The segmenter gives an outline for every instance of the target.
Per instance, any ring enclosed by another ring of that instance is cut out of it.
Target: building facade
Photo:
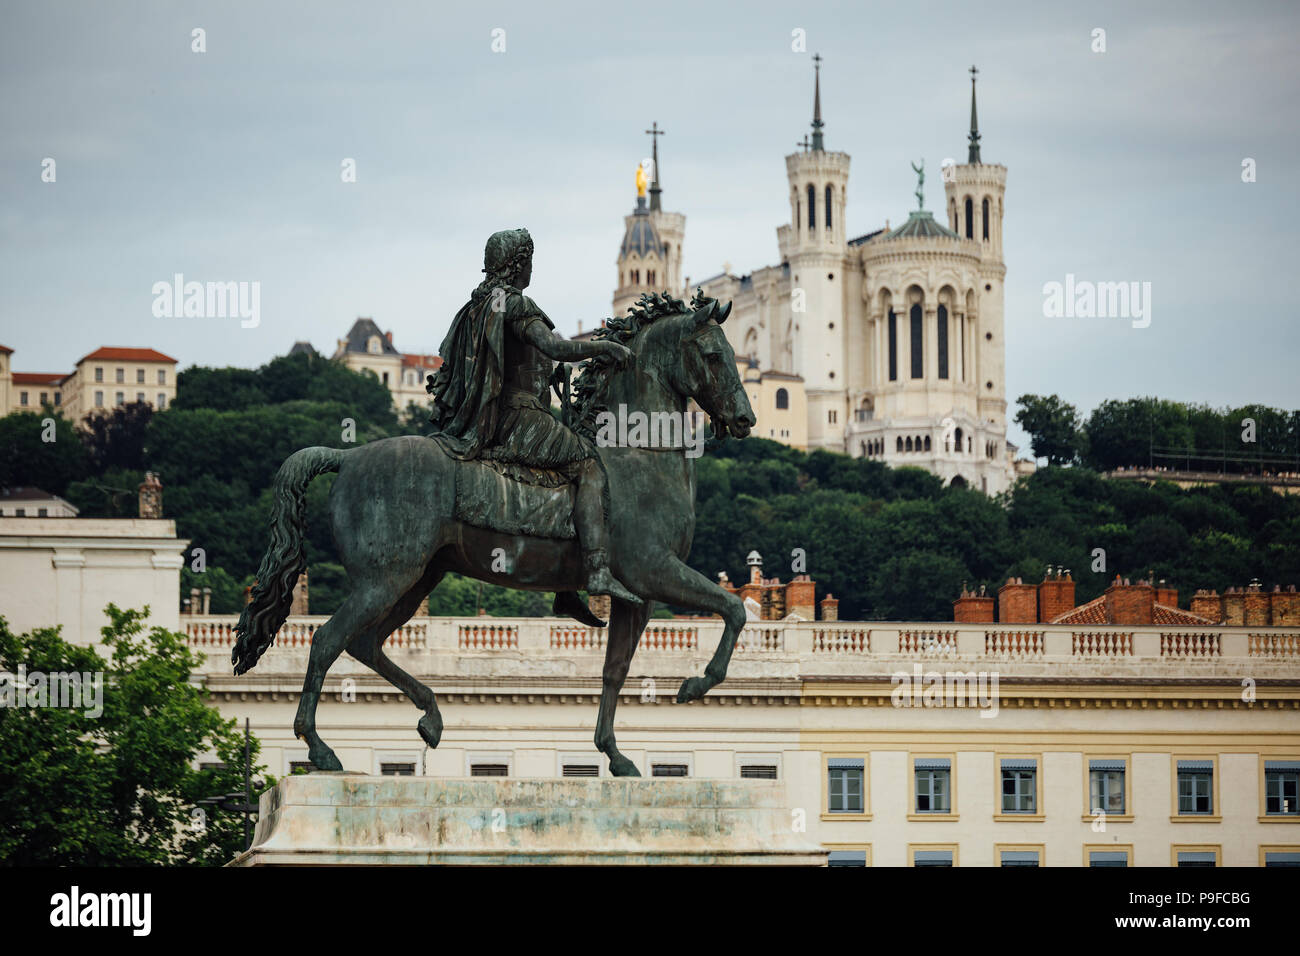
[[[176,360],[151,348],[102,347],[78,360],[72,373],[40,373],[12,371],[12,350],[0,345],[0,416],[20,411],[38,412],[47,407],[76,423],[81,423],[87,415],[101,413],[131,402],[143,402],[158,410],[166,409],[174,399],[176,391]]]
[[[765,370],[798,378],[805,393],[806,441],[800,447],[828,449],[888,463],[922,467],[947,481],[998,494],[1015,480],[1015,447],[1007,443],[1003,327],[1004,265],[1002,243],[1006,167],[982,162],[972,75],[971,125],[967,163],[943,167],[946,226],[925,209],[923,188],[918,187],[918,206],[902,225],[850,238],[846,226],[850,156],[825,149],[818,61],[811,137],[802,151],[785,156],[790,219],[776,230],[780,262],[738,277],[728,270],[701,283],[706,294],[735,303],[725,329],[737,355]],[[760,410],[755,434],[784,441],[765,421]]]
[[[422,353],[403,353],[394,346],[391,332],[382,332],[372,318],[358,318],[345,338],[339,339],[333,358],[341,361],[349,369],[374,375],[392,394],[395,408],[402,413],[412,402],[422,408],[429,404],[429,396],[425,389],[426,377],[436,371],[442,363],[441,357]],[[307,347],[306,343],[297,343],[294,348]]]
[[[1289,865],[1300,860],[1300,824],[1296,792],[1300,763],[1300,628],[865,623],[753,620],[742,634],[727,680],[694,705],[677,705],[673,699],[682,678],[702,672],[721,634],[714,621],[651,620],[621,696],[615,725],[620,748],[646,776],[782,779],[789,785],[791,826],[805,828],[838,865],[1066,866]],[[604,657],[603,633],[557,618],[415,618],[392,635],[386,646],[393,661],[435,690],[447,728],[436,751],[426,748],[414,728],[420,713],[387,682],[345,654],[331,670],[318,715],[318,729],[348,769],[376,774],[537,777],[607,776],[606,760],[592,746]],[[228,666],[234,616],[184,616],[190,645],[208,655],[201,678],[224,717],[250,718],[270,771],[282,775],[307,764],[306,750],[291,731],[312,634],[324,617],[291,617],[254,672],[234,678]]]

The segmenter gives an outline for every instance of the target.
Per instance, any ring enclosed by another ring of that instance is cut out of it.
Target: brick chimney
[[[1222,601],[1216,590],[1210,590],[1198,589],[1191,600],[1189,609],[1192,613],[1208,619],[1216,623],[1222,621]]]
[[[1075,607],[1075,584],[1067,568],[1063,574],[1060,566],[1054,569],[1049,565],[1044,580],[1038,586],[1038,609],[1040,622],[1049,622],[1068,611]]]
[[[393,334],[391,330],[384,333],[387,341],[390,346],[393,342]]]
[[[751,598],[762,608],[763,601],[762,557],[757,551],[751,551],[747,557],[747,561],[750,571],[750,580],[738,589],[738,595],[743,602]]]
[[[839,601],[828,593],[826,597],[822,599],[820,603],[823,621],[838,621],[838,607]]]
[[[1252,580],[1244,595],[1244,625],[1249,626],[1269,626],[1270,597],[1263,591],[1259,580]]]
[[[785,604],[786,614],[796,614],[807,620],[814,620],[816,616],[816,586],[808,574],[798,574],[785,588]]]
[[[299,576],[292,593],[292,600],[289,615],[309,615],[308,572],[305,568]]]
[[[995,614],[995,602],[993,597],[984,593],[983,586],[979,594],[967,590],[964,584],[959,598],[953,602],[953,622],[968,623],[993,623]]]
[[[1296,591],[1296,587],[1293,583],[1284,591],[1279,587],[1275,586],[1274,591],[1270,594],[1271,608],[1271,622],[1273,626],[1282,626],[1291,627],[1300,626],[1300,593]]]
[[[1135,585],[1128,579],[1122,579],[1117,575],[1116,579],[1104,592],[1104,603],[1107,622],[1120,625],[1145,626],[1152,625],[1154,618],[1155,588],[1149,581],[1140,581]]]
[[[1223,596],[1222,602],[1223,624],[1230,626],[1243,626],[1245,614],[1245,593],[1238,587],[1228,587]]]
[[[140,518],[151,519],[159,519],[163,518],[162,501],[162,493],[163,487],[155,472],[147,471],[144,479],[138,487],[138,513]]]
[[[998,619],[1000,623],[1036,623],[1038,619],[1037,610],[1037,589],[1033,584],[1026,584],[1019,577],[1007,581],[998,591]]]
[[[1177,588],[1169,587],[1163,578],[1156,587],[1155,592],[1155,602],[1163,606],[1173,608],[1178,608],[1179,597]]]

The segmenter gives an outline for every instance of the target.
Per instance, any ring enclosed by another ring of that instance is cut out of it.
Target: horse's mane
[[[689,305],[667,293],[643,293],[635,305],[629,307],[625,316],[611,318],[593,334],[593,339],[612,340],[630,347],[632,340],[649,325],[664,317],[689,314],[705,306],[709,301],[698,288]],[[574,430],[594,440],[596,432],[596,420],[599,413],[608,409],[604,403],[617,367],[604,357],[585,360],[580,366],[580,372],[573,382],[573,392],[568,411]]]

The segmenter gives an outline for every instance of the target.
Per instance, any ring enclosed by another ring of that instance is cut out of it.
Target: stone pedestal
[[[802,833],[792,832],[791,804],[783,781],[650,778],[541,779],[401,777],[319,773],[286,777],[262,796],[253,847],[232,861],[232,866],[430,864],[743,864],[825,865],[827,853]]]

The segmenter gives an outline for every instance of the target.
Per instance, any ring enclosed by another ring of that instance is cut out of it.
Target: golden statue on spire
[[[644,161],[637,166],[636,178],[637,194],[640,199],[646,197],[647,183],[647,175]]]

